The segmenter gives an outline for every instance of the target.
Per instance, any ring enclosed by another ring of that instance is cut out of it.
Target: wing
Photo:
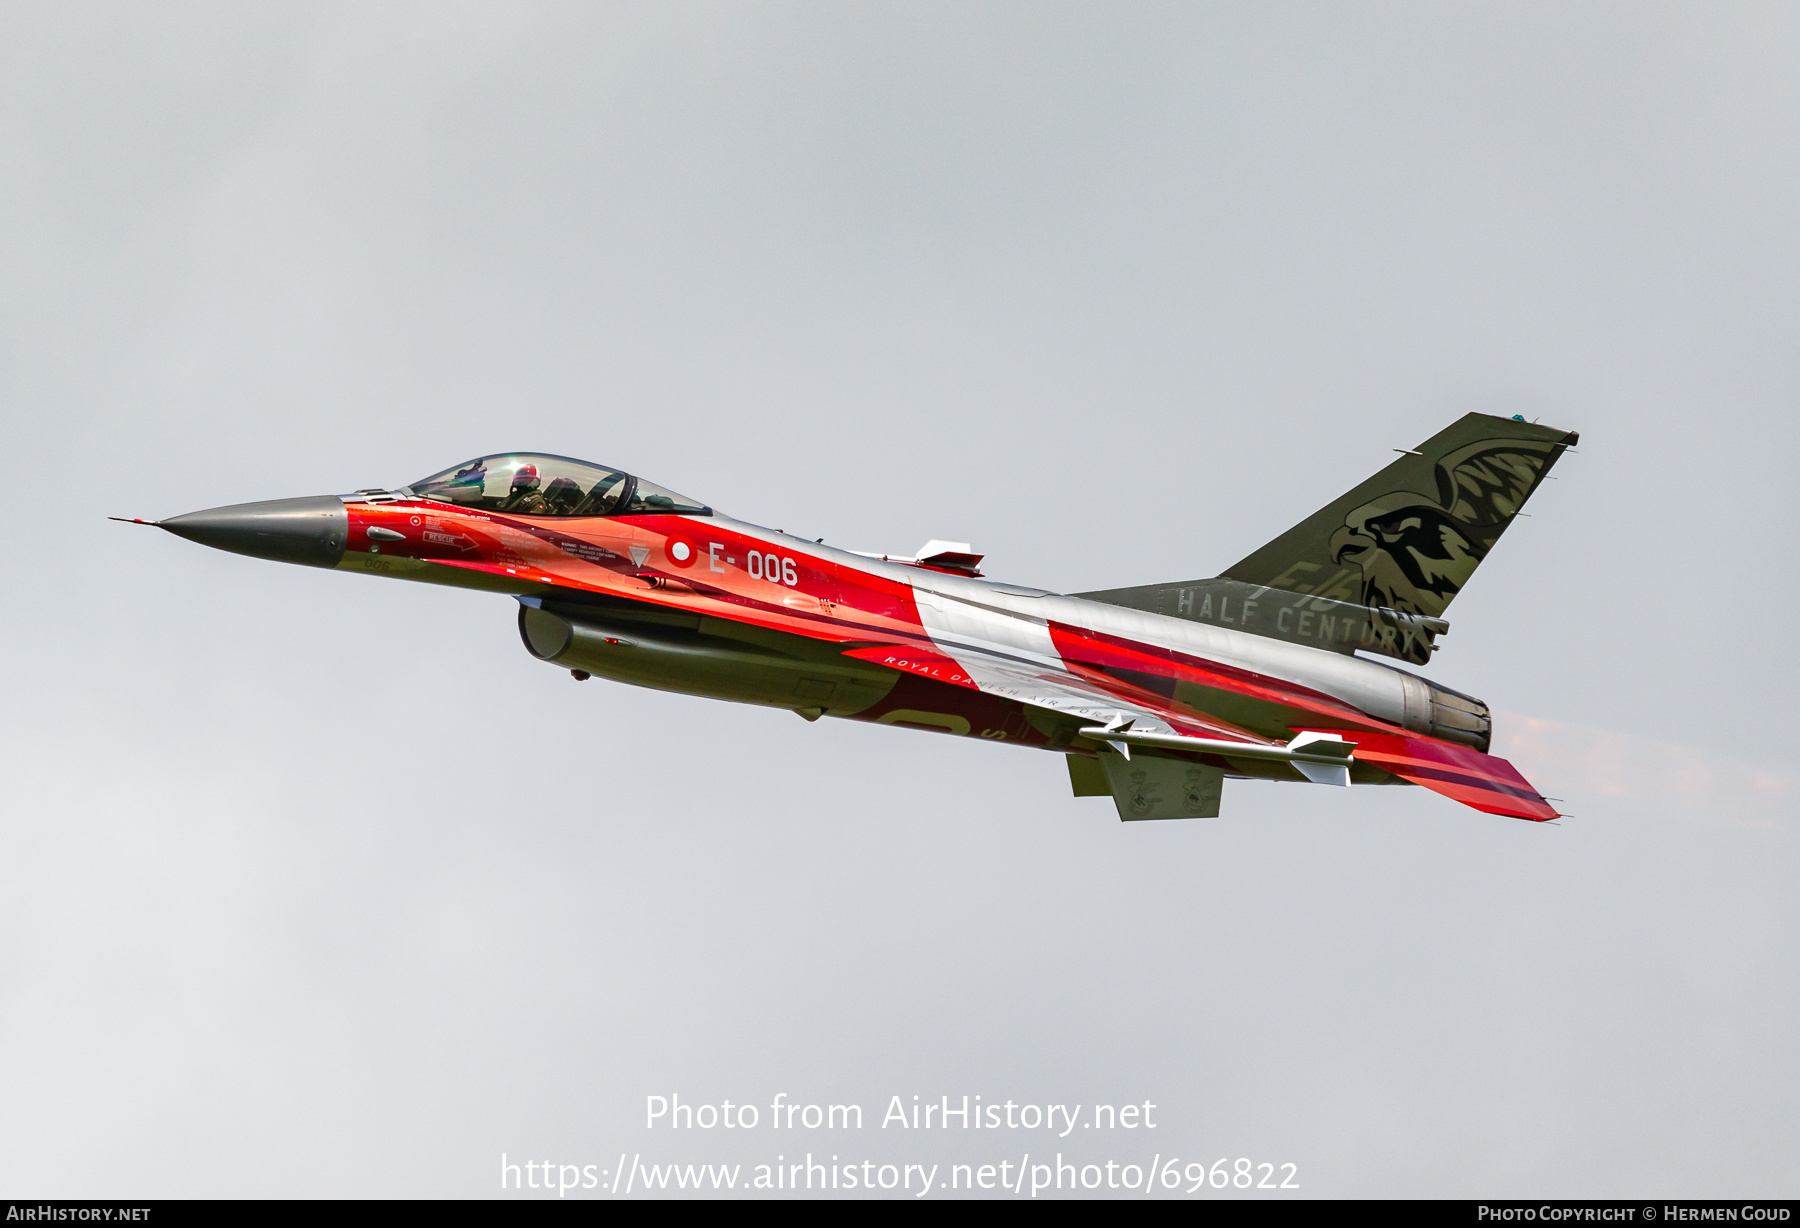
[[[976,690],[1070,717],[1087,727],[1102,726],[1124,730],[1119,739],[1101,738],[1130,755],[1119,742],[1233,758],[1231,746],[1243,747],[1240,758],[1287,760],[1304,777],[1319,783],[1348,783],[1347,760],[1307,741],[1312,734],[1354,745],[1354,758],[1487,813],[1543,822],[1560,816],[1508,761],[1462,746],[1395,730],[1320,724],[1299,729],[1290,744],[1264,738],[1221,719],[1174,708],[1158,695],[1113,677],[1082,676],[1030,654],[963,642],[955,644],[955,658],[918,646],[889,645],[849,650],[845,655]]]
[[[1091,741],[1111,743],[1125,755],[1130,744],[1230,758],[1285,760],[1303,777],[1322,783],[1349,783],[1348,759],[1331,751],[1355,744],[1354,758],[1486,812],[1543,821],[1558,815],[1509,763],[1466,747],[1412,734],[1308,688],[1047,620],[1024,618],[920,590],[917,608],[928,641],[850,649],[848,655],[972,689],[1064,716]],[[1288,709],[1298,718],[1291,743],[1277,742],[1166,696],[1167,682],[1182,679]],[[1339,746],[1304,745],[1308,735],[1322,735]]]
[[[1484,812],[1542,822],[1561,816],[1508,761],[1462,745],[1402,734],[1345,729],[1320,729],[1356,744],[1355,758],[1378,766],[1394,775]]]

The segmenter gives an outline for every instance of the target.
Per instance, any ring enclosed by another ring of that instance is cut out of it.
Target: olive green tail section
[[[1350,654],[1362,650],[1421,665],[1431,660],[1436,638],[1449,630],[1441,615],[1564,450],[1577,444],[1577,434],[1508,418],[1471,413],[1217,577],[1075,594],[1083,598]]]
[[[1565,449],[1578,443],[1578,434],[1510,418],[1471,413],[1224,572],[1221,578],[1430,620],[1441,616]]]

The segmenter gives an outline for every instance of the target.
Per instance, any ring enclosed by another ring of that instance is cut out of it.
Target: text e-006
[[[794,558],[752,550],[747,556],[747,572],[752,579],[762,579],[792,587],[798,585],[798,574]]]

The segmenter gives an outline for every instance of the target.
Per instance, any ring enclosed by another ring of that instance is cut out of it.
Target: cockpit
[[[535,516],[603,516],[648,514],[712,515],[710,508],[633,475],[587,462],[554,455],[516,453],[485,456],[410,484],[413,496],[465,508]]]

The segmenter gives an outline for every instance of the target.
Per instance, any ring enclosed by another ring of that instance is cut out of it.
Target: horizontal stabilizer
[[[1508,761],[1465,746],[1429,738],[1356,730],[1321,730],[1355,743],[1356,760],[1380,767],[1389,773],[1485,812],[1542,822],[1560,817],[1558,813]]]

